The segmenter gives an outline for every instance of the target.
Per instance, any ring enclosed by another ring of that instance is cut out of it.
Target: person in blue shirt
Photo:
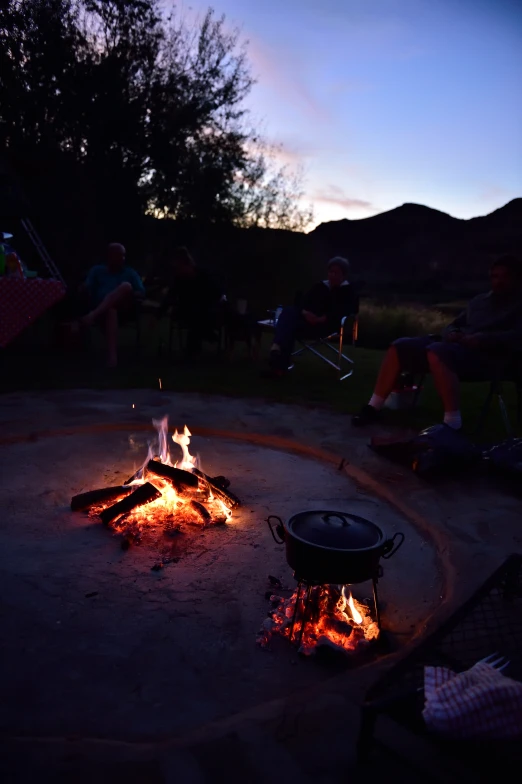
[[[91,310],[74,325],[80,327],[89,327],[102,320],[104,321],[108,352],[108,365],[114,368],[117,364],[117,347],[118,325],[121,316],[129,315],[136,307],[137,303],[145,297],[145,291],[141,278],[135,270],[125,264],[126,252],[125,247],[119,243],[111,243],[107,249],[106,263],[92,267],[88,274],[85,284],[88,293]]]

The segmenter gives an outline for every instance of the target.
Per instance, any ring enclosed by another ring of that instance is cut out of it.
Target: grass
[[[311,355],[303,355],[297,359],[294,370],[282,381],[276,382],[260,378],[269,344],[269,336],[265,336],[261,360],[256,363],[247,358],[244,344],[238,344],[231,362],[209,345],[199,360],[191,365],[183,364],[175,354],[168,356],[165,349],[160,356],[158,348],[167,335],[150,332],[142,335],[142,348],[137,354],[134,333],[130,330],[123,331],[120,368],[109,370],[104,367],[101,339],[97,334],[90,352],[79,354],[49,352],[45,331],[40,329],[37,334],[29,335],[0,354],[1,368],[1,391],[89,388],[102,389],[125,388],[143,388],[158,389],[160,377],[163,390],[188,393],[205,393],[246,398],[251,397],[315,407],[326,407],[346,416],[356,411],[368,401],[383,354],[381,350],[357,347],[347,350],[356,362],[354,375],[342,383],[338,381],[334,370]],[[429,378],[415,412],[387,412],[388,421],[422,427],[440,421],[442,408]],[[463,411],[468,429],[474,428],[489,387],[485,384],[463,384]],[[493,439],[505,438],[505,434],[497,407],[493,404],[484,436]],[[384,316],[365,306],[361,316],[361,331],[366,318],[368,330],[384,322]],[[385,309],[388,317],[393,310],[393,323],[402,329],[403,308]],[[426,327],[429,317],[421,312],[416,323],[408,309],[409,324]],[[507,401],[514,422],[515,399],[514,390],[508,388]],[[369,316],[373,312],[376,319],[371,323]]]
[[[401,337],[411,337],[429,334],[437,334],[445,327],[452,318],[437,309],[411,305],[384,306],[368,301],[361,302],[359,339],[360,344],[366,347],[384,349],[393,341]]]

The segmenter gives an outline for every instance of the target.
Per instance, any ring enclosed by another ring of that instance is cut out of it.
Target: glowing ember
[[[115,517],[110,524],[114,530],[125,535],[128,541],[139,543],[145,537],[153,539],[178,533],[183,524],[221,524],[231,520],[232,513],[226,502],[228,496],[225,489],[211,488],[210,481],[199,469],[197,458],[189,453],[191,434],[187,427],[180,433],[176,430],[170,439],[168,433],[168,416],[160,420],[152,420],[158,436],[149,446],[147,458],[128,483],[130,488],[137,488],[147,482],[153,485],[162,494],[157,499]],[[181,448],[180,460],[174,462],[168,446],[172,442]],[[111,502],[94,506],[90,510],[91,515],[98,515],[115,503]],[[125,500],[132,499],[132,493]]]
[[[304,604],[301,597],[295,618],[292,641],[298,641],[302,630],[302,635],[299,652],[305,655],[314,654],[320,647],[328,647],[347,654],[352,654],[364,648],[379,636],[379,628],[372,618],[368,607],[354,599],[348,586],[325,585],[311,588],[311,609],[303,630],[304,611]],[[297,590],[287,599],[277,596],[271,596],[272,609],[259,632],[258,643],[262,648],[269,648],[273,634],[277,634],[290,639],[297,598]]]

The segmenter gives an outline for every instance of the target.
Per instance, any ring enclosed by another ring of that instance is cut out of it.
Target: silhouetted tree
[[[253,83],[248,66],[245,47],[240,44],[237,32],[227,32],[223,16],[217,19],[211,9],[195,27],[189,27],[175,11],[166,18],[158,0],[12,0],[0,11],[0,139],[18,168],[46,169],[60,178],[75,177],[64,189],[79,188],[87,181],[95,200],[98,219],[122,227],[144,213],[179,219],[302,228],[307,218],[298,206],[299,190],[284,170],[274,171],[268,152],[260,152],[256,135],[248,129],[244,101]]]

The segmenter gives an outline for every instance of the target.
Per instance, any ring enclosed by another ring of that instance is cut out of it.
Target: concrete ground
[[[207,782],[230,778],[239,781],[336,782],[353,766],[359,702],[370,683],[396,658],[392,655],[350,671],[327,671],[308,661],[301,662],[285,644],[269,655],[254,647],[255,632],[266,611],[266,575],[273,574],[292,584],[283,551],[271,541],[263,521],[268,512],[285,517],[304,508],[355,508],[390,531],[403,530],[408,538],[403,548],[386,564],[381,586],[386,622],[404,645],[431,629],[486,578],[508,553],[521,549],[520,502],[489,483],[449,479],[431,486],[367,450],[368,433],[352,432],[348,422],[328,412],[260,402],[146,391],[79,391],[3,395],[0,408],[2,569],[0,579],[4,658],[0,714],[2,738],[0,765],[3,781]],[[167,412],[173,426],[189,425],[209,473],[226,473],[247,503],[225,530],[187,532],[179,561],[156,574],[149,569],[159,554],[139,547],[124,554],[110,534],[66,509],[71,494],[115,481],[141,461],[152,420]],[[381,776],[379,758],[364,778]],[[417,780],[401,769],[400,780]]]

